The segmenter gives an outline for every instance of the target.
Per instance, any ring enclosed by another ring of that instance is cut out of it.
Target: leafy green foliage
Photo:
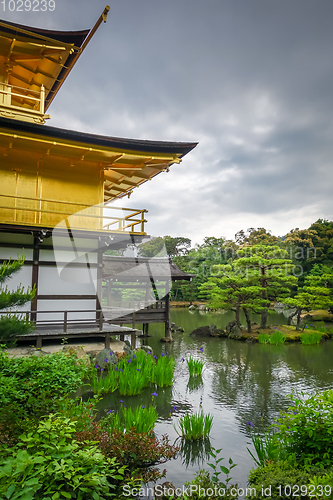
[[[232,458],[229,458],[229,467],[227,467],[219,464],[224,458],[217,458],[221,451],[221,449],[217,450],[211,447],[210,455],[215,459],[215,463],[210,463],[206,464],[214,471],[211,475],[208,471],[203,469],[197,472],[193,480],[189,482],[185,483],[185,487],[189,489],[189,497],[186,493],[177,498],[181,500],[187,500],[192,499],[197,500],[205,498],[209,498],[209,500],[214,500],[231,499],[237,500],[238,496],[234,494],[238,488],[237,484],[233,485],[228,483],[232,480],[229,476],[230,471],[237,465],[233,463]],[[219,477],[222,472],[226,477],[222,482]],[[172,500],[171,496],[168,500]],[[208,492],[209,497],[206,496]]]
[[[14,432],[22,432],[26,426],[31,425],[31,418],[37,423],[38,419],[48,413],[57,411],[61,403],[61,398],[65,397],[68,393],[75,390],[81,385],[86,373],[86,368],[74,355],[62,353],[53,354],[38,357],[33,356],[10,359],[6,353],[0,350],[0,426],[4,429],[10,429]]]
[[[214,483],[220,487],[227,489],[229,483],[232,478],[228,477],[230,472],[233,468],[237,466],[237,464],[234,464],[232,459],[229,457],[229,468],[223,465],[219,465],[224,459],[223,457],[217,458],[220,453],[221,453],[222,449],[217,450],[213,448],[209,453],[215,460],[215,463],[208,463],[207,465],[211,467],[214,471],[211,477],[213,483]],[[220,482],[219,477],[222,472],[227,475],[224,482]]]
[[[0,458],[0,496],[9,500],[56,500],[63,498],[82,500],[103,500],[109,498],[120,498],[121,494],[118,487],[124,479],[125,467],[118,467],[115,458],[107,458],[98,450],[97,446],[89,442],[77,442],[75,438],[76,423],[66,418],[57,417],[50,415],[46,420],[40,423],[36,432],[22,435],[18,444],[9,450],[7,456]]]
[[[187,413],[181,417],[175,426],[176,432],[186,440],[196,440],[204,438],[209,436],[213,421],[213,416],[209,414],[204,415],[203,411],[197,413],[191,414]]]
[[[130,471],[135,471],[139,468],[139,476],[148,480],[152,480],[163,476],[165,472],[159,474],[158,470],[149,468],[152,466],[166,461],[174,457],[179,449],[177,446],[173,446],[169,444],[169,439],[165,434],[160,441],[156,437],[152,432],[137,432],[134,428],[130,429],[125,433],[121,430],[113,430],[109,432],[101,426],[99,422],[93,422],[92,429],[82,431],[77,434],[77,439],[81,442],[88,440],[98,442],[99,449],[105,456],[116,458],[117,462],[127,466]]]
[[[305,398],[303,393],[300,395],[304,397],[289,396],[293,403],[288,412],[282,414],[278,422],[279,433],[282,445],[286,448],[290,457],[300,465],[305,465],[313,464],[323,468],[328,467],[333,463],[333,390],[328,390]]]
[[[310,491],[308,486],[314,478],[321,474],[321,469],[314,466],[309,466],[306,470],[294,463],[291,463],[287,460],[276,462],[266,462],[265,466],[250,470],[248,478],[251,487],[256,490],[256,494],[249,494],[247,500],[289,500],[293,498],[305,500],[309,500],[310,497],[306,494],[301,494],[300,486],[304,486],[303,492]],[[292,493],[298,491],[298,495],[292,495]],[[289,485],[291,490],[289,488],[283,489]],[[330,498],[328,495],[322,498]],[[316,498],[314,495],[310,498]],[[281,496],[279,493],[281,490]]]

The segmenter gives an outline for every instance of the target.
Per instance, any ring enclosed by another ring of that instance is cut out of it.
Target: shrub
[[[128,430],[125,434],[121,431],[115,430],[109,433],[104,429],[102,429],[98,422],[93,422],[93,430],[81,432],[77,433],[77,439],[83,442],[88,439],[98,442],[99,448],[103,454],[110,458],[114,457],[120,464],[124,464],[128,466],[129,471],[134,471],[139,468],[139,475],[146,480],[154,480],[164,476],[167,471],[160,472],[156,469],[152,468],[153,465],[164,462],[172,458],[174,458],[179,448],[169,444],[169,439],[165,434],[160,442],[152,432],[138,432],[133,428]]]
[[[301,397],[293,396],[289,396],[293,404],[289,409],[288,412],[282,413],[278,423],[280,434],[281,445],[286,447],[289,454],[298,464],[305,465],[314,464],[323,468],[328,467],[333,463],[333,390],[329,390],[309,396],[301,392]]]
[[[50,415],[47,420],[40,423],[36,432],[20,436],[20,441],[17,446],[9,450],[6,457],[1,459],[0,466],[0,493],[2,498],[12,499],[55,500],[62,498],[82,500],[101,500],[113,497],[121,498],[119,489],[120,483],[124,478],[125,467],[118,467],[115,458],[107,458],[98,450],[96,445],[88,442],[79,443],[75,440],[76,424],[68,419]]]
[[[39,357],[33,356],[9,359],[6,353],[0,350],[0,426],[17,434],[24,431],[33,419],[37,425],[41,416],[58,410],[62,403],[62,399],[81,385],[86,373],[86,369],[75,356],[62,353],[57,353]]]
[[[190,489],[190,498],[185,494],[180,496],[179,499],[184,500],[192,499],[197,500],[204,498],[209,498],[210,500],[231,499],[237,500],[238,496],[234,494],[233,488],[237,489],[237,485],[228,485],[231,480],[229,476],[230,471],[236,466],[230,457],[229,462],[229,468],[219,464],[224,458],[216,458],[222,450],[215,450],[213,447],[209,453],[215,459],[215,463],[210,463],[206,464],[214,471],[210,476],[210,473],[203,469],[198,472],[192,481],[186,483],[185,486]],[[226,476],[223,481],[220,481],[220,475],[222,473]]]
[[[301,496],[301,486],[303,485],[304,494],[309,490],[309,485],[317,475],[323,472],[318,467],[310,466],[307,470],[287,461],[273,462],[266,463],[265,466],[251,470],[248,477],[249,483],[251,488],[255,488],[257,494],[249,494],[247,497],[248,500],[256,500],[260,499],[271,500],[289,500],[292,498],[306,500],[310,498],[307,494]],[[289,485],[291,489],[291,494],[288,487]],[[326,496],[322,498],[330,498]],[[308,489],[306,491],[304,487]],[[317,498],[313,496],[311,498]]]

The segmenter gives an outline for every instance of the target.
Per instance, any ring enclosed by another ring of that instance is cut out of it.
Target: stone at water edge
[[[199,327],[191,332],[190,335],[193,336],[204,336],[209,337],[211,331],[209,326],[201,326],[203,327]]]
[[[228,323],[226,327],[226,332],[229,336],[232,335],[233,337],[234,338],[238,336],[241,336],[242,334],[241,330],[236,323],[236,321],[232,321]]]
[[[155,486],[154,491],[155,500],[164,500],[169,499],[174,494],[173,499],[177,499],[178,497],[176,493],[176,489],[172,482],[168,482],[167,481],[159,485]]]
[[[140,349],[146,352],[151,352],[149,353],[153,354],[153,350],[152,347],[151,347],[148,345],[141,345]]]
[[[222,329],[218,329],[215,324],[211,324],[210,329],[210,336],[215,337],[222,337],[226,336],[226,332]]]
[[[183,333],[184,331],[184,329],[183,328],[176,325],[175,323],[171,322],[170,325],[170,331],[174,333]]]
[[[28,350],[28,354],[31,356],[42,357],[48,354],[48,353],[40,349],[34,348],[29,348]]]
[[[173,339],[169,337],[164,337],[160,339],[160,341],[165,343],[169,343],[173,342]]]
[[[117,353],[118,355],[119,351],[113,354],[109,354],[112,350],[112,346],[109,350],[105,348],[96,355],[93,361],[95,365],[98,365],[99,367],[104,369],[109,367],[111,365],[118,365],[118,358]],[[123,350],[122,353],[124,352]]]

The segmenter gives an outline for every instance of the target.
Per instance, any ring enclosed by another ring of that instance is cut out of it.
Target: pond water
[[[150,325],[151,338],[138,340],[151,346],[156,355],[165,352],[174,356],[177,362],[173,387],[157,389],[158,397],[154,398],[159,417],[155,430],[158,437],[168,433],[172,444],[178,436],[174,428],[177,419],[186,412],[199,411],[201,406],[205,413],[211,413],[214,417],[210,440],[210,445],[217,449],[222,448],[221,456],[225,457],[224,464],[230,457],[238,465],[232,471],[233,482],[245,488],[249,471],[255,464],[247,450],[248,446],[254,454],[250,433],[265,431],[280,411],[288,407],[288,400],[286,396],[294,391],[312,391],[331,388],[333,383],[333,342],[328,341],[318,345],[308,346],[300,344],[270,345],[248,343],[224,338],[193,338],[189,335],[195,328],[213,323],[219,328],[223,328],[233,318],[231,313],[216,313],[195,311],[191,313],[186,309],[171,309],[171,321],[184,328],[185,332],[174,334],[174,342],[170,344],[160,343],[164,325]],[[205,451],[209,446],[209,442],[184,446],[177,458],[160,466],[167,469],[167,477],[159,482],[170,481],[177,487],[192,479],[195,472],[206,466],[207,458]],[[109,409],[117,409],[120,405],[119,400],[123,399],[127,407],[151,403],[153,390],[150,388],[138,397],[121,396],[117,393],[106,397],[99,403],[100,415]],[[204,359],[205,366],[201,380],[189,379],[187,364],[180,360],[190,354]],[[278,325],[286,322],[284,314],[274,313],[269,316],[269,324]],[[247,425],[248,420],[254,424],[253,429]],[[173,406],[177,406],[178,410],[171,414]],[[200,347],[204,347],[204,352],[200,353]]]

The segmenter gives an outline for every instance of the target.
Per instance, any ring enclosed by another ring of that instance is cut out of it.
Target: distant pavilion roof
[[[124,282],[147,281],[151,279],[157,281],[169,280],[171,275],[171,281],[182,280],[191,280],[195,275],[187,273],[181,270],[168,258],[139,258],[103,255],[103,278],[107,280],[111,279],[114,281]]]

